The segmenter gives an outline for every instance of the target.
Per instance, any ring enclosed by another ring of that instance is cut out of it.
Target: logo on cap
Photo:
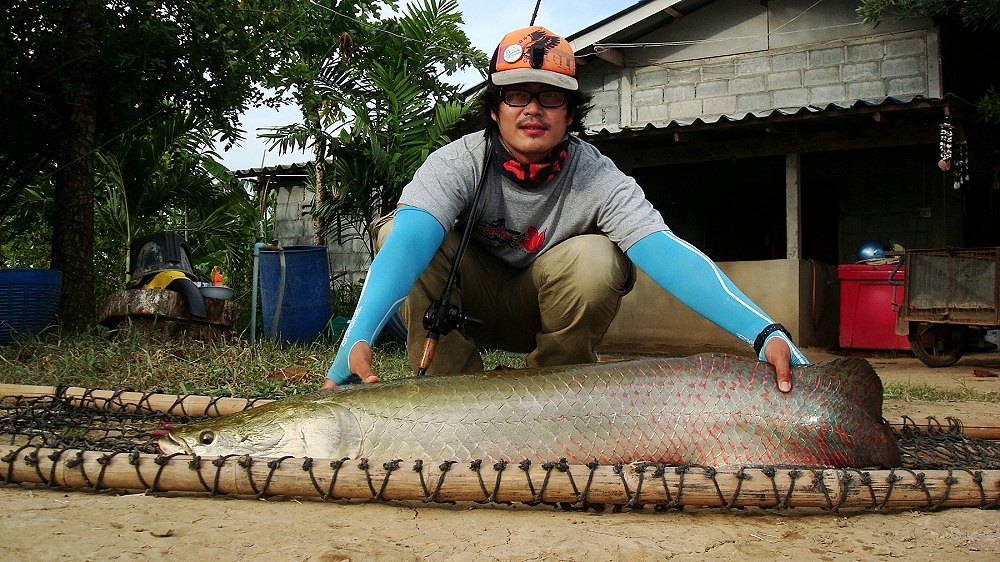
[[[508,63],[513,63],[517,61],[521,58],[523,53],[523,47],[519,44],[513,44],[508,46],[504,49],[503,56],[504,61]]]

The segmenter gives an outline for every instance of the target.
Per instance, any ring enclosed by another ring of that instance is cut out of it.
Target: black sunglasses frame
[[[528,106],[533,100],[537,100],[539,105],[544,108],[551,109],[562,107],[567,104],[568,98],[565,92],[558,90],[546,90],[535,93],[530,92],[526,90],[514,89],[502,89],[500,92],[500,98],[502,102],[511,107],[515,107],[519,108]],[[529,96],[527,101],[523,104],[517,105],[508,102],[506,98],[508,92],[516,92],[526,94]],[[541,95],[551,93],[562,94],[562,101],[557,105],[547,105],[542,102]]]

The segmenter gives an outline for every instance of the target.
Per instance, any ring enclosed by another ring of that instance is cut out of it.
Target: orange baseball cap
[[[562,37],[540,26],[532,26],[507,33],[502,39],[493,55],[489,70],[491,82],[499,86],[532,82],[544,83],[568,90],[577,90],[579,86],[575,77],[576,71],[575,55],[571,44]]]

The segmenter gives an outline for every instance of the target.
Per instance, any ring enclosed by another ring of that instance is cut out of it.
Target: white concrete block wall
[[[656,63],[646,66],[617,68],[603,63],[581,68],[583,86],[594,94],[594,108],[585,125],[593,131],[616,126],[641,128],[649,124],[664,124],[674,120],[688,121],[699,117],[711,121],[723,115],[740,117],[747,113],[834,103],[852,103],[860,99],[878,102],[889,96],[939,96],[935,68],[938,42],[930,30],[857,37],[780,51],[757,52],[705,59]],[[629,109],[628,119],[623,119],[620,111],[623,107]],[[623,103],[622,94],[631,98]],[[631,84],[631,88],[623,88],[622,83]]]
[[[273,239],[283,246],[310,245],[314,243],[314,230],[311,215],[313,200],[313,193],[303,185],[294,187],[277,189],[276,198]]]
[[[328,244],[330,260],[331,275],[336,277],[341,276],[352,281],[363,280],[370,264],[369,252],[364,242],[355,238],[339,243],[335,240],[328,240]]]
[[[313,200],[313,192],[304,186],[295,186],[280,188],[276,194],[276,202],[273,239],[283,246],[308,245],[315,245],[313,221],[311,215]],[[355,281],[363,280],[370,263],[369,252],[363,241],[356,238],[349,238],[340,243],[337,239],[328,240],[328,255],[331,277],[337,278],[341,277]]]

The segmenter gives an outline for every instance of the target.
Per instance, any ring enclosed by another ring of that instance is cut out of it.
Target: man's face
[[[526,164],[538,162],[545,158],[562,139],[573,119],[566,104],[553,108],[543,107],[537,97],[533,97],[525,107],[513,107],[501,101],[496,111],[492,112],[492,117],[498,124],[501,137],[510,153],[519,161]],[[526,83],[503,87],[504,90],[521,90],[536,94],[543,91],[560,90],[554,86],[538,83]]]

